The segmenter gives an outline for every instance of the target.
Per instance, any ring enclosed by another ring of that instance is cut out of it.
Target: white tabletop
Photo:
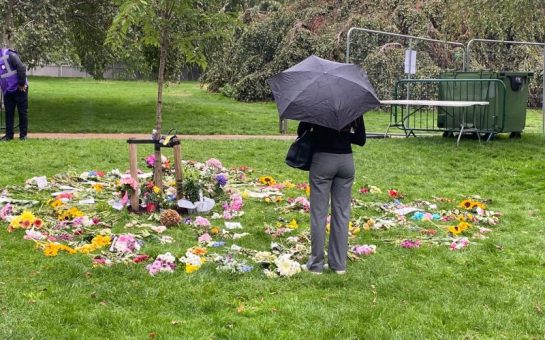
[[[401,105],[424,106],[429,106],[452,107],[467,107],[479,105],[483,106],[485,105],[489,105],[489,102],[483,101],[447,101],[425,100],[383,100],[379,102],[383,105]]]

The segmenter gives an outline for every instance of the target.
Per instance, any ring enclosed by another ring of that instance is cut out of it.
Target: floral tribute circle
[[[183,161],[184,183],[176,183],[168,159],[162,159],[164,178],[163,189],[154,184],[152,174],[142,172],[137,181],[118,169],[107,172],[90,169],[80,174],[64,173],[48,178],[44,176],[31,178],[23,186],[11,185],[0,193],[0,225],[8,232],[21,234],[22,238],[33,243],[46,257],[65,256],[88,256],[92,267],[108,267],[121,263],[139,266],[151,276],[179,272],[192,275],[207,267],[221,272],[238,274],[259,271],[269,278],[298,276],[310,253],[310,188],[308,184],[279,179],[267,174],[256,176],[248,166],[226,168],[219,159],[212,158],[205,162]],[[400,247],[407,251],[418,251],[423,247],[442,247],[447,251],[457,252],[466,251],[482,240],[492,236],[502,214],[490,210],[491,201],[472,195],[458,200],[433,196],[431,200],[408,200],[409,195],[394,188],[384,190],[372,185],[364,185],[355,190],[352,203],[352,217],[348,226],[349,242],[347,257],[351,260],[371,261],[389,248]],[[126,215],[129,195],[139,192],[142,215]],[[155,161],[147,157],[144,161],[144,169]],[[194,244],[189,248],[180,250],[179,243]],[[261,244],[258,250],[240,244]],[[251,237],[258,241],[247,242]]]

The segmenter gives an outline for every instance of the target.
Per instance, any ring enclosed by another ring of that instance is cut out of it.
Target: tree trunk
[[[13,19],[13,10],[16,4],[15,5],[16,0],[8,0],[7,5],[5,11],[5,16],[4,18],[5,22],[3,26],[2,33],[2,47],[6,47],[15,48],[11,44],[11,39],[13,35],[14,26]]]
[[[160,48],[160,59],[158,79],[158,90],[156,110],[156,116],[155,139],[159,140],[161,136],[162,118],[162,97],[165,67],[166,63],[167,55],[168,41],[164,29],[161,33]],[[160,148],[156,148],[155,153],[154,175],[154,179],[155,185],[159,187],[162,191],[163,186],[162,183],[162,171],[161,152]]]

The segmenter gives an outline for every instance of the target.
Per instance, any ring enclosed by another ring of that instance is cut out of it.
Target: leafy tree
[[[66,36],[67,29],[65,23],[65,2],[62,0],[43,0],[39,1],[21,0],[0,0],[0,14],[5,22],[2,26],[3,32],[3,45],[12,48],[16,48],[24,57],[25,62],[31,67],[52,61],[62,55],[68,55],[69,46],[70,44]]]
[[[154,138],[158,140],[161,136],[162,122],[163,85],[166,79],[172,78],[173,74],[164,74],[169,62],[180,62],[180,58],[173,60],[168,59],[169,50],[175,50],[182,56],[181,60],[186,63],[196,64],[203,68],[207,67],[206,52],[211,43],[217,43],[222,35],[230,33],[228,28],[232,22],[232,18],[225,12],[226,3],[214,0],[118,0],[119,10],[108,32],[107,42],[116,49],[121,49],[125,46],[133,44],[149,46],[157,49],[159,56],[157,101],[156,106],[156,122]],[[162,187],[161,152],[158,148],[155,152],[154,178],[157,186]]]

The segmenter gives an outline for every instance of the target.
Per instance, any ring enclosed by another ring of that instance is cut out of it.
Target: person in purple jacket
[[[26,77],[26,68],[21,61],[16,51],[3,47],[0,51],[0,87],[4,98],[6,129],[6,134],[0,140],[5,141],[13,140],[14,134],[14,124],[15,109],[16,107],[19,115],[19,134],[20,140],[27,140],[28,118],[27,112],[28,108],[28,85]]]

